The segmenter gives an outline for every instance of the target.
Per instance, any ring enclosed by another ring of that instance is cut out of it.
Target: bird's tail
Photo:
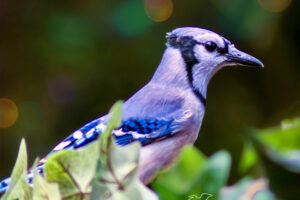
[[[7,191],[8,188],[10,183],[11,183],[11,178],[9,177],[1,181],[0,182],[0,194],[1,194]],[[27,182],[31,185],[32,185],[33,178],[34,174],[34,170],[32,169],[28,171],[26,175]],[[36,168],[37,172],[38,171],[42,176],[43,174],[44,163],[39,163],[37,167]]]

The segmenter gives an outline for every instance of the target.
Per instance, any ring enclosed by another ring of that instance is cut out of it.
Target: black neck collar
[[[193,86],[193,80],[192,69],[195,64],[199,63],[199,62],[196,58],[193,50],[195,46],[195,45],[199,43],[193,39],[194,38],[188,36],[182,37],[172,36],[172,35],[168,37],[168,43],[171,47],[179,49],[183,58],[185,62],[188,77],[189,83],[194,93],[203,104],[205,107],[206,103],[206,100],[202,93]]]

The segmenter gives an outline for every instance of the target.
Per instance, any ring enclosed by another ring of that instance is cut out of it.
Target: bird
[[[120,127],[112,131],[114,137],[117,144],[122,146],[127,145],[135,141],[140,142],[142,147],[140,152],[138,172],[140,180],[145,184],[148,184],[155,178],[158,171],[173,163],[185,145],[191,145],[196,141],[205,114],[207,90],[208,84],[215,73],[224,67],[236,65],[245,66],[264,67],[263,63],[256,58],[236,48],[234,44],[224,37],[210,30],[197,27],[179,27],[166,34],[166,48],[159,64],[150,81],[127,100],[123,103],[122,121]],[[88,123],[57,144],[49,154],[66,149],[77,149],[92,143],[105,129],[110,116],[107,114]],[[0,182],[0,192],[7,190],[11,178],[7,178]],[[38,171],[42,173],[43,171],[44,162],[40,162],[37,167]],[[29,171],[27,175],[28,182],[32,182],[33,172]]]

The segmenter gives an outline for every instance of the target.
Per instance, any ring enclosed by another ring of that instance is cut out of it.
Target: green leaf
[[[221,188],[226,185],[226,184],[229,174],[231,163],[231,158],[229,153],[225,151],[219,151],[210,157],[207,161],[206,166],[196,180],[191,191],[192,194],[197,194],[207,193],[213,195],[213,199],[218,199],[218,194]]]
[[[156,195],[140,182],[137,171],[138,165],[139,154],[141,146],[139,142],[135,142],[125,146],[120,146],[116,144],[114,138],[111,133],[112,130],[120,126],[121,120],[122,102],[117,102],[110,111],[110,119],[106,131],[100,135],[100,152],[101,157],[98,165],[91,196],[92,199],[127,200],[147,200],[158,199]]]
[[[248,141],[247,141],[244,146],[244,147],[241,158],[239,165],[239,170],[241,174],[244,173],[250,168],[255,165],[258,161],[258,157],[257,153],[254,148],[252,144]]]
[[[118,128],[120,125],[121,124],[122,110],[123,101],[117,101],[112,107],[110,110],[109,114],[110,118],[107,126],[110,131],[113,129]]]
[[[30,200],[31,198],[31,189],[28,183],[27,182],[26,176],[27,168],[27,153],[25,141],[23,138],[20,145],[18,156],[11,176],[11,181],[10,183],[7,191],[1,199],[2,200],[10,200],[14,199],[25,200]]]
[[[99,157],[99,143],[96,142],[86,147],[81,148],[75,151],[68,150],[64,150],[53,154],[48,157],[45,166],[44,171],[47,182],[54,182],[58,184],[61,195],[63,199],[86,199],[91,191],[91,184],[94,177],[97,164]]]
[[[50,183],[45,180],[39,173],[35,173],[34,175],[33,184],[33,200],[61,200],[61,198],[59,188],[57,183]]]
[[[292,120],[286,120],[282,122],[281,127],[274,128],[260,131],[252,131],[252,134],[249,134],[248,137],[252,142],[256,150],[265,169],[266,174],[270,181],[270,187],[275,194],[279,197],[285,199],[298,199],[300,195],[300,191],[296,188],[300,187],[299,181],[300,177],[300,150],[299,152],[300,144],[300,119],[296,119]],[[286,187],[282,187],[283,184]]]
[[[162,200],[166,199],[172,199],[176,200],[192,198],[209,198],[211,197],[215,199],[217,198],[220,188],[225,185],[228,177],[230,167],[231,159],[229,154],[225,151],[221,151],[215,154],[208,159],[207,160],[203,154],[201,154],[195,147],[189,146],[184,148],[177,162],[167,171],[161,173],[156,180],[152,185],[152,187],[159,195]],[[209,196],[205,196],[206,193]]]
[[[260,179],[254,180],[248,177],[246,177],[233,186],[228,186],[223,188],[221,192],[220,199],[221,200],[234,200],[238,199],[265,200],[275,200],[275,198],[271,191],[268,188],[268,181],[265,179]]]
[[[93,190],[91,195],[91,199],[102,199],[117,200],[121,199],[138,200],[148,200],[157,199],[157,196],[152,192],[144,185],[140,182],[137,171],[139,154],[140,150],[140,143],[136,142],[123,147],[119,146],[115,143],[114,138],[110,138],[112,139],[108,144],[110,147],[110,151],[108,151],[106,156],[106,160],[101,160],[101,167],[99,166],[97,171],[96,178],[93,184]]]
[[[33,200],[61,200],[61,198],[58,185],[55,183],[50,183],[45,180],[39,173],[36,169],[39,162],[39,158],[36,158],[36,159],[32,168],[33,169],[35,169],[34,171],[33,184]]]
[[[111,200],[118,200],[122,199],[127,200],[158,200],[158,198],[156,194],[154,193],[149,189],[142,183],[140,182],[138,177],[136,173],[136,175],[128,184],[125,188],[124,190],[117,190],[113,191],[112,196],[110,199]]]
[[[111,133],[113,129],[115,129],[119,127],[121,123],[122,107],[123,102],[121,101],[119,101],[115,103],[110,110],[109,115],[109,119],[106,130],[101,134],[101,137],[99,137],[101,149],[101,152],[105,152],[103,155],[103,159],[105,159],[106,152],[108,149],[108,142],[109,144],[112,136],[112,134]]]
[[[138,161],[140,149],[140,144],[136,142],[125,146],[126,147],[121,147],[115,144],[113,144],[113,148],[111,149],[111,153],[109,156],[109,160],[108,158],[107,162],[103,163],[103,167],[102,178],[113,181],[114,179],[112,175],[112,171],[115,175],[115,178],[119,180],[122,185],[124,185],[120,187],[125,187],[126,183],[132,181],[130,180],[134,177],[131,176],[136,173],[138,165]],[[107,166],[109,161],[111,166]]]
[[[206,161],[206,157],[199,151],[195,148],[191,146],[187,146],[183,148],[183,149],[181,154],[176,162],[171,168],[161,172],[158,175],[158,177],[155,182],[151,185],[153,189],[166,198],[170,197],[170,193],[175,194],[179,194],[183,195],[189,192],[191,188],[195,178],[201,171],[205,167]]]
[[[295,119],[291,120],[284,120],[279,127],[263,130],[251,130],[251,134],[248,134],[247,137],[254,145],[256,152],[252,145],[247,142],[245,148],[243,155],[241,160],[240,167],[245,169],[250,167],[257,163],[257,155],[259,154],[265,156],[284,167],[288,170],[296,173],[300,173],[300,119]]]
[[[106,130],[97,141],[85,147],[75,150],[64,150],[54,153],[47,158],[44,169],[45,179],[35,169],[33,181],[33,199],[52,200],[103,199],[118,200],[122,199],[135,200],[158,200],[157,195],[140,182],[138,174],[138,166],[139,154],[141,146],[140,143],[136,142],[123,147],[116,144],[112,135],[112,130],[120,126],[121,120],[122,102],[118,102],[113,107],[109,115],[111,117]],[[12,176],[12,184],[3,199],[23,199],[27,200],[31,199],[31,191],[26,179],[25,174],[27,170],[27,155],[24,141],[22,141],[18,158]],[[34,165],[33,169],[37,168],[38,158]],[[28,187],[28,193],[25,192]]]
[[[300,149],[300,119],[295,119],[291,120],[285,120],[282,122],[280,127],[277,127],[269,129],[258,131],[256,131],[256,135],[260,140],[261,141],[270,147],[276,150],[284,155],[285,153],[289,153],[291,150],[296,149]]]

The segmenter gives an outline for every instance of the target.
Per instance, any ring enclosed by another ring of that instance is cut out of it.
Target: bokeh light
[[[291,5],[292,0],[258,0],[258,1],[263,8],[269,11],[274,12],[280,12],[284,10],[289,7],[290,3]]]
[[[113,23],[116,30],[121,36],[128,37],[135,37],[141,34],[147,30],[151,26],[152,22],[146,15],[144,11],[144,7],[142,2],[137,0],[131,0],[129,1],[124,1],[123,3],[119,4],[117,8],[115,9],[113,19]]]
[[[12,100],[5,98],[0,98],[0,128],[8,128],[12,126],[16,121],[18,117],[18,109],[16,105]]]
[[[48,85],[48,93],[52,101],[58,104],[65,104],[71,101],[73,98],[75,94],[76,88],[74,81],[69,77],[67,76],[59,75],[54,77],[50,80],[50,81]]]
[[[156,22],[161,22],[165,21],[170,18],[173,12],[173,4],[172,0],[144,0],[145,10],[146,13],[149,18]]]
[[[256,37],[260,34],[269,32],[273,33],[273,31],[268,31],[273,28],[273,24],[277,22],[277,18],[273,15],[261,8],[261,7],[256,1],[250,0],[246,1],[236,0],[229,0],[225,1],[221,0],[215,0],[211,3],[218,9],[218,11],[223,14],[215,16],[218,18],[218,22],[222,27],[224,31],[224,35],[228,35],[232,38],[235,38],[241,40],[250,40]],[[255,44],[258,45],[263,45],[266,43]]]

